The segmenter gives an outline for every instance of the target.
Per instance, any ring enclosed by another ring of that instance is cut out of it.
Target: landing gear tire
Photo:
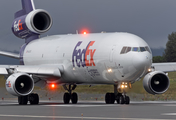
[[[106,105],[107,104],[114,104],[115,100],[115,94],[113,93],[106,93],[105,98]]]
[[[70,94],[68,93],[64,93],[64,97],[63,98],[64,104],[69,104],[70,98]]]
[[[125,104],[129,104],[130,102],[130,100],[129,96],[125,96]]]
[[[73,92],[75,93],[72,93],[71,98],[72,104],[77,104],[78,100],[78,96],[77,93]]]
[[[19,105],[27,105],[28,101],[28,96],[20,96],[19,95],[18,100]]]
[[[28,98],[31,105],[37,105],[39,102],[39,98],[38,94],[35,94],[33,93],[29,95]]]
[[[124,98],[125,97],[121,96],[119,98],[119,104],[124,104],[125,103]]]

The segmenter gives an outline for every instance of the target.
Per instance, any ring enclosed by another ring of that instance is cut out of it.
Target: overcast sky
[[[48,32],[43,36],[48,35],[63,34],[72,33],[76,33],[76,29],[80,31],[84,28],[88,28],[90,32],[95,32],[97,33],[102,31],[111,32],[126,32],[136,34],[142,38],[148,43],[151,48],[158,48],[165,47],[167,40],[167,36],[174,31],[176,31],[176,0],[34,0],[36,8],[43,9],[47,10],[51,15],[53,19],[53,25],[49,32]],[[15,37],[11,31],[11,28],[15,12],[21,9],[21,0],[0,0],[0,50],[8,50],[12,51],[15,50],[19,50],[19,48],[25,41]]]

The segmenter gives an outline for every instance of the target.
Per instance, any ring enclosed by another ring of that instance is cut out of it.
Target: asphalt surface
[[[40,105],[18,105],[17,101],[12,100],[10,101],[0,101],[0,120],[41,120],[57,120],[110,120],[164,120],[171,120],[169,119],[175,120],[176,118],[176,102],[174,101],[161,102],[161,101],[148,102],[142,101],[144,102],[134,102],[132,101],[130,105],[109,104],[105,104],[104,101],[79,101],[78,104],[68,104],[66,105],[61,102],[63,101],[40,101]]]

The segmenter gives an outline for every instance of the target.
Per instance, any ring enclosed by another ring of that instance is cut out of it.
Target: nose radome
[[[138,70],[144,69],[147,65],[148,68],[150,65],[150,61],[148,56],[146,55],[141,54],[137,54],[133,56],[133,60],[132,60],[134,67]]]

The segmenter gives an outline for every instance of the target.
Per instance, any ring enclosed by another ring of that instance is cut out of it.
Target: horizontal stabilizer
[[[8,52],[0,51],[0,55],[13,58],[18,59],[20,59],[20,55],[18,54]]]

